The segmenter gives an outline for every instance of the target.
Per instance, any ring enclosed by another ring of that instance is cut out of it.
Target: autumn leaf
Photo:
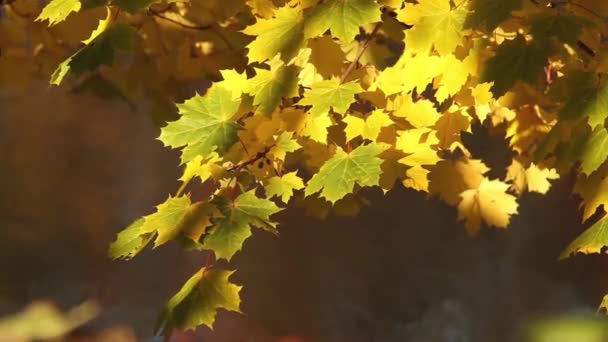
[[[203,248],[213,250],[218,258],[222,258],[229,261],[236,252],[240,250],[244,242],[251,234],[251,227],[254,226],[273,231],[276,229],[276,224],[270,220],[270,216],[282,210],[271,201],[257,197],[253,190],[244,193],[238,196],[233,203],[224,199],[217,199],[214,203],[224,216],[215,221],[203,243]]]
[[[328,0],[317,6],[314,9],[307,18],[304,27],[306,37],[314,37],[322,34],[329,29],[334,37],[336,37],[343,42],[351,42],[359,32],[359,27],[362,25],[380,21],[380,6],[373,0],[351,0],[347,1],[341,0]]]
[[[382,128],[393,124],[393,122],[388,115],[382,110],[374,110],[368,117],[364,119],[351,115],[347,115],[343,120],[347,125],[345,131],[347,142],[359,136],[375,142]]]
[[[578,253],[589,254],[600,253],[603,247],[608,246],[608,220],[604,217],[586,230],[566,247],[560,255],[559,259],[564,259]]]
[[[274,13],[274,17],[269,19],[258,18],[257,22],[243,30],[243,33],[257,37],[247,46],[249,51],[248,56],[250,62],[262,62],[272,58],[280,53],[282,61],[287,61],[297,54],[304,42],[303,23],[302,11],[297,7],[284,6],[278,9]]]
[[[481,183],[478,188],[464,191],[461,195],[461,200],[458,206],[459,219],[464,219],[467,230],[470,234],[474,235],[479,231],[482,220],[489,225],[501,228],[506,228],[509,223],[511,215],[517,213],[518,205],[515,196],[506,193],[509,185],[497,180],[489,180],[486,178]]]
[[[320,195],[332,203],[342,198],[347,194],[352,192],[355,184],[362,186],[371,186],[378,185],[381,169],[382,160],[377,157],[383,150],[382,146],[372,143],[360,146],[348,153],[339,148],[336,150],[336,154],[321,167],[318,173],[313,176],[308,183],[305,191],[306,197],[321,191]]]
[[[280,198],[283,203],[288,203],[293,194],[293,191],[303,189],[305,186],[303,180],[297,176],[297,172],[296,171],[289,173],[287,173],[281,176],[276,176],[269,179],[267,184],[265,188],[267,197],[270,198],[277,196]]]
[[[298,104],[301,105],[308,105],[312,106],[311,111],[312,115],[328,112],[331,106],[336,113],[344,114],[354,100],[354,95],[364,90],[355,82],[350,82],[341,84],[339,79],[332,79],[319,82],[312,85],[310,90],[306,91],[303,98]]]
[[[463,36],[467,34],[464,24],[467,14],[467,10],[462,7],[452,8],[449,0],[421,0],[416,4],[407,3],[405,7],[397,12],[399,20],[414,27],[407,31],[405,43],[408,49],[424,55],[428,54],[432,46],[442,55],[446,55],[454,51],[458,45],[461,45]]]
[[[544,67],[547,63],[548,53],[547,49],[530,44],[526,40],[523,36],[519,35],[515,39],[505,41],[496,48],[496,55],[487,61],[484,72],[481,77],[481,82],[494,82],[491,91],[497,97],[503,95],[518,81],[524,81],[534,85],[542,76]]]
[[[215,87],[204,96],[198,95],[189,99],[183,103],[177,105],[181,117],[176,121],[170,122],[167,126],[163,127],[159,138],[165,145],[175,148],[185,146],[182,151],[182,162],[187,162],[200,155],[205,157],[215,150],[223,152],[236,142],[237,138],[236,132],[240,125],[231,119],[238,109],[240,101],[232,99],[232,91],[219,87]]]
[[[260,69],[256,69],[256,76],[250,79],[243,89],[245,93],[250,94],[254,96],[254,100],[253,104],[258,106],[257,111],[263,114],[268,115],[272,113],[282,100],[284,98],[293,97],[297,95],[298,88],[297,84],[298,80],[297,76],[299,71],[298,67],[293,65],[286,65],[278,61],[271,62],[271,70]]]
[[[200,325],[205,325],[212,329],[218,309],[224,309],[229,311],[240,312],[240,297],[239,293],[242,287],[231,283],[228,278],[235,272],[218,269],[210,269],[202,268],[191,277],[183,286],[168,302],[156,325],[155,331],[158,332],[162,331],[165,335],[169,335],[174,329],[179,329],[184,330],[193,329]]]

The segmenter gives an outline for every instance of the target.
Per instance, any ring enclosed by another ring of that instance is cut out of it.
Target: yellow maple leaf
[[[435,95],[436,98],[440,103],[445,101],[448,97],[453,95],[460,91],[467,81],[469,76],[469,67],[462,61],[457,58],[452,54],[448,54],[442,58],[442,74],[437,86],[437,91]]]
[[[427,192],[429,191],[429,184],[428,175],[430,171],[418,165],[408,169],[406,172],[406,176],[409,177],[403,181],[404,186],[411,188],[415,190]]]
[[[257,37],[247,46],[249,50],[248,57],[250,62],[261,62],[274,57],[279,53],[284,61],[287,61],[297,54],[304,42],[302,10],[298,7],[285,6],[278,9],[274,12],[274,17],[269,19],[259,18],[256,23],[244,29],[243,33]]]
[[[467,158],[454,160],[443,160],[439,162],[431,168],[431,172],[428,176],[429,180],[429,192],[432,194],[438,194],[442,200],[451,205],[457,205],[460,201],[460,194],[466,190],[478,188],[484,178],[484,174],[490,170],[481,160],[468,159]]]
[[[468,232],[473,235],[479,231],[482,219],[486,224],[500,228],[506,228],[509,223],[511,215],[517,213],[518,204],[515,196],[506,193],[509,185],[498,180],[488,180],[486,177],[480,184],[478,188],[464,191],[460,194],[461,200],[458,206],[459,220],[466,220],[465,224]]]
[[[493,85],[493,82],[487,82],[483,83],[478,83],[475,87],[471,88],[471,92],[474,99],[475,107],[475,113],[480,122],[484,122],[487,117],[491,112],[490,104],[493,99],[493,95],[490,90]]]
[[[360,118],[353,115],[346,116],[343,120],[347,124],[345,131],[347,141],[350,141],[356,137],[360,136],[375,142],[382,128],[393,124],[393,122],[389,116],[381,109],[379,109],[374,111],[365,119]]]
[[[327,144],[328,129],[333,123],[330,117],[328,112],[311,112],[306,114],[305,119],[304,125],[302,129],[300,134],[303,136],[307,136],[313,140],[323,144]]]
[[[271,198],[274,196],[278,196],[282,202],[287,203],[292,196],[294,190],[299,190],[304,188],[304,184],[302,179],[297,175],[297,171],[293,171],[295,172],[287,173],[281,176],[276,176],[269,179],[267,184],[265,188],[267,197]]]
[[[581,175],[577,180],[574,190],[574,192],[579,194],[583,199],[581,206],[583,209],[583,222],[589,219],[596,211],[602,205],[605,211],[608,209],[608,177],[606,177],[606,168],[604,165],[601,169],[593,173],[589,176]]]
[[[410,94],[396,96],[394,100],[390,100],[387,104],[387,109],[393,111],[393,115],[404,118],[416,128],[429,127],[434,125],[441,117],[435,108],[433,103],[431,101],[423,99],[414,102]]]
[[[470,117],[462,114],[460,109],[452,108],[442,115],[435,125],[436,135],[439,141],[439,147],[446,149],[451,149],[456,146],[454,143],[461,142],[461,132],[469,130],[470,122]]]
[[[433,79],[441,74],[442,70],[441,58],[437,56],[430,56],[423,54],[413,55],[407,52],[402,55],[397,63],[393,66],[386,68],[383,72],[379,74],[374,83],[369,90],[381,89],[387,96],[398,93],[406,93],[411,91],[415,88],[421,91],[425,89],[427,84],[431,83]]]
[[[406,3],[405,7],[397,12],[398,14],[397,18],[404,23],[415,26],[406,32],[406,45],[408,50],[423,54],[428,54],[433,46],[441,55],[446,55],[454,51],[458,45],[461,45],[463,36],[467,34],[469,30],[465,29],[464,25],[468,12],[464,6],[458,6],[452,9],[451,0],[421,0],[416,4]]]
[[[512,181],[512,188],[519,194],[520,194],[526,191],[535,192],[545,194],[550,188],[551,184],[549,180],[560,178],[555,169],[544,168],[542,169],[533,163],[526,169],[519,160],[514,159],[511,164],[507,169],[506,181]]]

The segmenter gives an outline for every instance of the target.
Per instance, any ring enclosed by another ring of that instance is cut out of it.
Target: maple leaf
[[[470,118],[462,114],[460,110],[449,110],[442,115],[435,125],[436,135],[439,141],[439,146],[444,149],[449,149],[453,146],[455,142],[461,142],[461,132],[469,130],[470,122]]]
[[[507,171],[506,181],[512,181],[514,190],[519,194],[520,194],[526,191],[535,192],[543,194],[547,193],[550,188],[551,184],[549,180],[560,178],[555,169],[546,168],[542,169],[533,163],[526,169],[518,160],[514,159],[508,168]]]
[[[306,116],[304,126],[301,132],[301,135],[310,137],[313,140],[325,144],[327,143],[327,136],[328,132],[327,130],[333,123],[329,115],[329,113],[325,112],[306,113]]]
[[[443,66],[442,74],[438,86],[437,91],[435,94],[436,99],[440,102],[444,102],[448,97],[458,93],[465,84],[469,76],[469,67],[462,61],[458,59],[452,54],[448,54],[442,58]]]
[[[603,124],[608,115],[608,82],[597,84],[595,80],[596,76],[591,73],[578,73],[569,77],[573,89],[571,95],[559,113],[560,118],[565,119],[575,119],[587,116],[589,125],[593,127]]]
[[[102,20],[99,26],[103,28],[103,32],[96,30],[92,34],[91,38],[84,41],[89,43],[79,50],[60,64],[52,74],[50,83],[56,85],[60,84],[68,73],[74,73],[79,74],[88,71],[92,71],[102,65],[112,65],[116,51],[128,51],[132,50],[135,44],[136,34],[135,28],[126,23],[121,22],[115,23],[109,26]]]
[[[199,178],[201,182],[205,182],[208,179],[214,175],[218,175],[222,172],[222,167],[216,163],[220,162],[222,160],[217,153],[213,152],[204,159],[200,154],[190,161],[186,163],[186,166],[182,175],[179,179],[185,185],[192,179],[195,177]]]
[[[192,276],[172,298],[167,303],[164,310],[156,324],[155,332],[162,332],[167,336],[175,329],[185,330],[193,329],[202,324],[212,328],[215,320],[216,314],[218,309],[224,309],[229,311],[240,312],[240,297],[239,293],[242,287],[231,283],[228,278],[235,272],[218,269],[210,269],[202,268]]]
[[[449,0],[421,0],[416,4],[412,4],[406,3],[405,7],[397,12],[399,21],[415,26],[407,31],[405,40],[407,49],[419,53],[426,55],[433,46],[442,55],[446,55],[454,51],[457,46],[461,45],[463,36],[468,33],[464,26],[465,20],[468,13],[463,7],[452,8]]]
[[[323,80],[312,85],[311,89],[306,91],[303,98],[299,101],[298,105],[308,105],[312,106],[311,111],[313,115],[315,114],[329,111],[330,107],[336,112],[340,114],[344,114],[354,100],[355,93],[356,94],[363,91],[358,82],[350,82],[341,84],[339,79]]]
[[[496,48],[496,55],[487,61],[484,72],[481,77],[481,82],[494,82],[491,90],[496,98],[504,94],[519,80],[532,84],[536,83],[540,79],[543,74],[544,66],[546,65],[549,51],[545,48],[540,47],[527,43],[523,36],[519,35],[514,39],[505,41]]]
[[[170,197],[163,203],[157,206],[157,211],[154,213],[145,217],[144,222],[139,229],[140,233],[146,235],[144,234],[152,233],[156,235],[155,244],[155,248],[165,243],[170,240],[178,234],[180,230],[178,224],[181,220],[190,206],[191,204],[190,199],[186,196],[181,196],[179,197]]]
[[[506,192],[509,186],[501,181],[484,179],[480,184],[478,188],[467,190],[461,193],[461,200],[458,206],[459,219],[465,219],[467,231],[474,236],[479,230],[482,219],[489,225],[501,228],[506,228],[509,223],[511,215],[517,213],[518,204],[515,197]]]
[[[479,83],[474,87],[470,90],[474,99],[475,105],[475,113],[479,121],[483,123],[492,110],[490,104],[493,100],[493,95],[490,90],[493,84],[485,82],[487,83]]]
[[[574,188],[574,192],[579,194],[583,200],[580,206],[584,208],[582,220],[583,222],[589,219],[596,211],[600,206],[604,206],[605,209],[608,209],[608,178],[605,174],[605,167],[604,167],[588,176],[580,175]]]
[[[434,125],[442,116],[437,111],[431,101],[423,99],[414,102],[410,94],[406,95],[402,95],[395,97],[395,99],[387,104],[387,108],[393,111],[393,115],[397,117],[403,117],[416,128],[429,127]]]
[[[306,38],[315,37],[322,34],[329,29],[334,37],[336,37],[345,43],[351,42],[359,32],[359,26],[380,21],[381,17],[380,6],[373,0],[328,0],[317,6],[313,10],[306,19],[304,30]]]
[[[578,253],[588,254],[601,253],[603,247],[608,246],[608,220],[605,215],[604,217],[590,227],[568,245],[560,255],[559,259],[564,259]]]
[[[512,12],[521,8],[522,4],[522,0],[503,0],[499,1],[493,0],[473,0],[470,7],[471,11],[470,15],[466,18],[465,27],[470,28],[483,27],[486,31],[490,32],[497,28],[500,24],[508,18]]]
[[[115,259],[123,258],[128,259],[133,257],[146,247],[146,246],[154,237],[153,233],[142,234],[141,229],[145,220],[144,218],[140,218],[131,224],[117,235],[117,239],[110,245],[108,255]]]
[[[410,168],[406,171],[406,175],[408,178],[403,181],[403,185],[418,191],[422,191],[429,192],[429,185],[428,174],[431,172],[419,165],[414,165],[416,166]]]
[[[343,120],[347,125],[345,132],[347,141],[350,141],[356,137],[360,136],[375,142],[382,128],[392,125],[393,123],[392,119],[383,110],[379,109],[372,112],[365,120],[361,118],[351,115],[346,116]]]
[[[251,226],[260,227],[273,232],[276,228],[276,224],[271,221],[269,217],[283,209],[278,207],[270,200],[259,198],[254,194],[254,190],[239,195],[232,203],[225,200],[219,199],[214,202],[224,217],[217,219],[204,241],[203,248],[213,250],[218,258],[222,258],[229,261],[236,252],[241,249],[244,242],[251,234]]]
[[[118,234],[117,239],[110,245],[109,254],[114,258],[130,258],[134,256],[138,253],[155,237],[155,248],[176,237],[184,229],[190,230],[192,223],[191,219],[184,221],[184,217],[192,215],[196,217],[201,218],[197,210],[204,210],[205,216],[213,212],[199,206],[191,206],[190,199],[186,196],[170,197],[163,203],[157,206],[156,212],[135,221],[124,230]]]
[[[270,151],[274,156],[277,159],[281,160],[285,160],[286,154],[292,152],[296,151],[302,147],[293,137],[293,132],[282,132],[276,139],[275,144]]]
[[[249,49],[248,58],[250,63],[255,62],[261,62],[274,57],[280,53],[282,61],[287,61],[297,54],[304,43],[303,18],[301,8],[285,6],[275,10],[273,18],[269,19],[258,18],[256,23],[244,29],[243,33],[257,37],[246,47]]]
[[[380,179],[382,159],[376,157],[385,149],[380,145],[372,143],[366,145],[361,145],[349,153],[346,152],[340,148],[337,149],[335,155],[325,163],[315,175],[309,181],[304,194],[308,196],[321,191],[320,195],[332,203],[342,198],[347,194],[352,192],[355,184],[362,186],[371,186],[378,185],[379,177]]]
[[[605,128],[597,127],[591,134],[582,148],[581,153],[579,157],[582,162],[581,166],[582,168],[582,172],[588,175],[599,168],[604,163],[608,157],[608,132]]]
[[[213,220],[222,216],[220,212],[216,206],[209,202],[197,202],[188,207],[174,229],[179,232],[184,236],[194,242],[198,242],[212,224]]]
[[[256,68],[256,76],[250,79],[243,91],[255,97],[253,104],[258,106],[257,110],[263,114],[267,115],[273,112],[280,103],[284,97],[294,97],[298,95],[298,78],[299,68],[294,65],[286,65],[275,59],[271,65],[271,70],[259,69]]]
[[[299,190],[304,188],[304,184],[301,178],[297,176],[297,171],[293,171],[295,172],[288,173],[281,176],[276,176],[269,179],[267,184],[265,188],[267,197],[271,198],[274,196],[279,196],[284,203],[288,203],[289,200],[292,196],[294,190]]]
[[[441,74],[443,65],[439,56],[429,56],[425,54],[418,54],[414,56],[408,53],[404,53],[395,65],[387,68],[375,79],[374,86],[369,90],[374,90],[376,87],[382,90],[386,96],[398,93],[406,93],[416,89],[420,91],[424,90],[428,84],[432,82],[434,78]]]
[[[36,21],[40,21],[49,20],[49,26],[52,26],[58,23],[64,21],[68,17],[70,13],[74,12],[78,12],[82,7],[82,3],[78,0],[53,0],[47,4],[36,19]]]
[[[219,87],[214,87],[204,96],[197,95],[177,105],[181,117],[162,128],[159,139],[167,146],[175,148],[186,146],[182,151],[182,163],[190,161],[199,155],[206,156],[215,150],[222,153],[237,141],[237,129],[241,126],[231,119],[238,109],[240,101],[232,99],[232,91]]]
[[[484,174],[489,171],[489,168],[479,160],[459,159],[457,160],[443,160],[438,162],[432,169],[428,177],[430,182],[429,185],[429,192],[432,194],[439,194],[440,198],[450,205],[457,205],[460,201],[460,194],[466,190],[478,188],[481,183],[484,179]]]
[[[234,70],[220,70],[223,80],[216,83],[217,86],[222,87],[226,89],[230,89],[232,92],[232,99],[239,99],[244,92],[247,88],[248,79],[246,73],[239,73]]]

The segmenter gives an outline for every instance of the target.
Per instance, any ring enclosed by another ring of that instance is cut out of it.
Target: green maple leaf
[[[270,216],[282,210],[271,201],[266,199],[258,198],[253,190],[244,193],[237,197],[232,203],[223,199],[216,200],[217,206],[224,216],[216,221],[209,234],[204,240],[203,244],[203,248],[213,250],[218,258],[223,258],[229,261],[235,253],[240,250],[244,242],[251,234],[251,226],[260,227],[273,232],[276,230],[276,223],[270,221]]]
[[[589,175],[600,167],[608,157],[608,131],[604,128],[598,126],[591,134],[582,149],[578,159],[582,161],[582,165],[581,165],[583,173]]]
[[[433,46],[442,55],[446,55],[453,52],[457,46],[461,45],[463,36],[468,33],[464,26],[468,11],[462,7],[452,8],[449,0],[421,0],[415,5],[407,3],[405,7],[398,11],[398,19],[407,24],[415,26],[406,32],[406,49],[415,52],[427,54]]]
[[[267,184],[265,188],[267,197],[271,198],[274,196],[279,196],[284,203],[288,203],[289,200],[292,196],[294,190],[299,190],[305,187],[303,182],[301,178],[297,175],[297,171],[293,171],[295,172],[288,173],[281,176],[276,176],[269,179]]]
[[[60,64],[51,77],[51,84],[59,85],[68,73],[73,73],[78,74],[88,71],[93,71],[98,67],[102,65],[112,65],[116,51],[131,51],[134,47],[137,35],[135,28],[126,23],[116,23],[100,32],[99,30],[95,30],[90,38],[86,40],[87,44],[73,55]],[[103,21],[99,25],[103,25]]]
[[[568,100],[559,113],[560,119],[577,119],[583,117],[588,117],[588,122],[591,127],[595,127],[602,124],[608,116],[608,81],[597,85],[597,76],[592,73],[579,72],[566,77],[570,91]]]
[[[165,335],[169,335],[173,329],[178,329],[182,330],[193,329],[200,325],[205,325],[212,328],[218,309],[223,309],[235,312],[240,312],[240,297],[239,293],[242,287],[231,283],[228,278],[235,272],[218,269],[208,269],[202,268],[189,279],[183,286],[168,302],[156,325],[155,331],[158,332],[162,331]]]
[[[135,221],[125,229],[119,233],[116,240],[110,246],[109,255],[114,258],[132,258],[137,254],[156,236],[155,246],[160,246],[177,235],[181,229],[179,224],[190,206],[190,199],[184,195],[180,197],[170,197],[163,203],[157,206],[156,212]]]
[[[225,151],[237,141],[237,131],[240,125],[231,118],[238,110],[240,103],[240,99],[233,99],[231,90],[213,86],[205,96],[197,95],[176,106],[181,117],[161,129],[160,140],[167,146],[175,148],[185,146],[181,157],[183,164],[200,155],[205,157],[215,150],[220,153]]]
[[[133,257],[141,251],[150,241],[156,237],[155,248],[169,241],[176,238],[181,234],[197,242],[211,224],[211,220],[221,216],[216,207],[208,202],[199,202],[192,204],[188,196],[179,197],[170,197],[163,203],[157,206],[157,212],[138,219],[118,234],[117,239],[110,245],[109,255],[114,258],[123,258],[128,259]]]
[[[502,0],[498,1],[494,0],[473,0],[470,8],[472,11],[465,21],[465,27],[472,28],[483,27],[487,31],[492,31],[498,27],[503,21],[509,17],[512,12],[521,8],[523,0]]]
[[[276,10],[272,19],[264,19],[258,18],[255,24],[248,27],[242,32],[248,35],[256,36],[256,39],[248,45],[249,53],[247,54],[250,63],[255,62],[261,62],[274,57],[279,53],[285,62],[295,56],[304,43],[302,10],[297,7],[293,8],[285,6]]]
[[[51,0],[43,9],[40,14],[36,19],[36,21],[40,21],[49,20],[49,26],[52,26],[58,23],[64,21],[68,17],[70,13],[74,12],[78,12],[82,7],[82,3],[78,0]]]
[[[570,15],[560,13],[559,15],[542,15],[537,17],[532,20],[530,31],[535,40],[546,41],[551,37],[557,37],[561,42],[573,45],[575,45],[581,32],[584,27],[594,26],[593,22],[580,16]]]
[[[298,150],[302,147],[293,137],[293,132],[282,132],[276,139],[275,144],[270,151],[276,158],[280,160],[284,160],[287,153],[293,152]]]
[[[577,253],[591,254],[596,253],[600,253],[603,247],[608,246],[608,219],[605,215],[601,220],[594,224],[569,244],[561,254],[559,259],[563,259]]]
[[[170,197],[163,203],[157,206],[157,211],[154,213],[145,217],[144,221],[139,230],[141,234],[147,234],[152,233],[156,235],[155,248],[165,243],[177,235],[179,228],[178,224],[183,218],[191,204],[190,199],[186,196],[181,196],[179,197]]]
[[[380,7],[374,0],[328,0],[317,6],[313,10],[307,18],[304,27],[304,31],[307,38],[314,37],[322,34],[329,29],[334,37],[338,38],[345,43],[349,43],[353,41],[355,37],[359,32],[359,26],[380,21],[381,17]]]
[[[311,89],[305,92],[303,98],[297,103],[301,105],[312,105],[311,114],[315,115],[321,113],[325,113],[329,111],[330,107],[333,107],[334,111],[343,115],[350,106],[354,100],[354,95],[363,91],[362,88],[358,82],[350,82],[342,84],[341,85],[339,79],[333,79],[329,80],[325,80],[312,84]]]
[[[133,257],[141,251],[154,237],[154,233],[142,233],[141,230],[145,220],[143,217],[134,222],[118,234],[117,239],[110,245],[109,252],[109,256],[115,259],[122,258],[128,259]]]
[[[380,166],[383,161],[377,157],[385,148],[377,144],[371,143],[371,144],[359,146],[350,153],[347,153],[339,147],[336,151],[336,154],[321,167],[318,173],[313,176],[308,183],[305,192],[306,196],[316,193],[321,191],[321,196],[333,203],[342,198],[347,194],[352,192],[355,184],[362,186],[371,186],[378,185],[379,179],[382,172]]]
[[[532,84],[536,83],[542,76],[544,67],[547,63],[549,53],[548,49],[533,45],[528,44],[523,36],[519,35],[514,39],[504,42],[496,48],[496,55],[487,61],[486,66],[481,78],[480,82],[494,82],[491,90],[495,97],[501,96],[505,93],[519,80]]]
[[[283,98],[294,97],[298,95],[298,78],[299,68],[294,65],[285,65],[281,63],[271,63],[271,70],[259,69],[256,68],[256,76],[249,80],[245,87],[244,92],[254,96],[254,105],[258,106],[257,111],[267,115],[273,112],[281,102]]]

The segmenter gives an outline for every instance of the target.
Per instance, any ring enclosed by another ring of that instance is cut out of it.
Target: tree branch
[[[368,47],[370,42],[373,37],[378,31],[382,24],[382,22],[378,22],[371,33],[370,34],[365,40],[359,50],[354,60],[349,66],[341,77],[340,82],[340,84],[344,83],[346,79],[353,70]]]

